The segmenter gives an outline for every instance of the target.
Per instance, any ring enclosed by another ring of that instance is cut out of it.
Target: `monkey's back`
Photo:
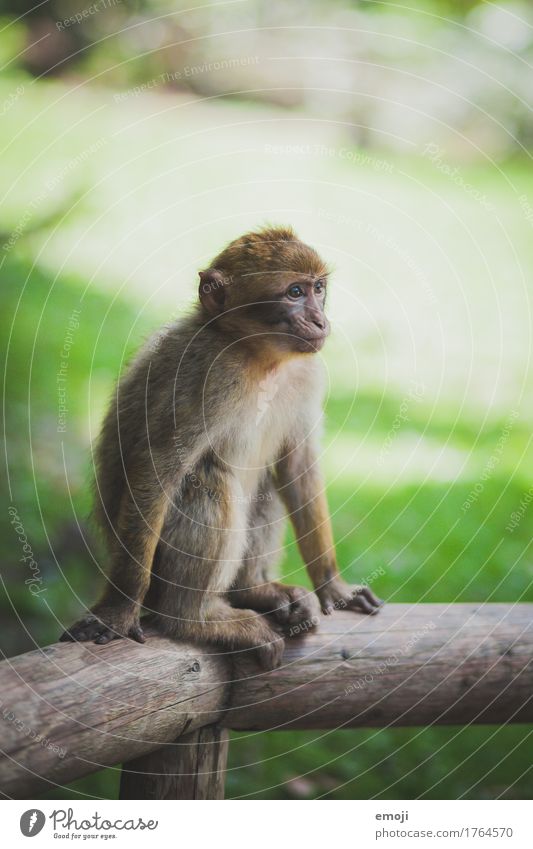
[[[143,465],[149,468],[154,444],[160,448],[162,440],[169,455],[171,446],[167,435],[172,433],[173,406],[172,399],[176,386],[176,372],[180,370],[185,392],[196,394],[196,387],[192,381],[187,381],[186,355],[197,332],[196,323],[190,316],[160,330],[139,350],[117,382],[94,449],[94,518],[105,533],[113,538],[122,497],[130,483],[130,479]]]

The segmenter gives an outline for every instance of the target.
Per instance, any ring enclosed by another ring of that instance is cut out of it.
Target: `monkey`
[[[281,662],[285,637],[314,627],[321,616],[339,607],[374,615],[382,604],[368,586],[348,585],[339,574],[319,455],[324,383],[319,353],[331,329],[325,311],[329,270],[314,248],[300,241],[290,227],[268,226],[235,239],[200,273],[198,300],[190,314],[167,326],[139,352],[118,383],[95,449],[95,514],[110,556],[110,577],[101,600],[60,638],[65,641],[93,641],[100,645],[122,636],[144,643],[142,608],[159,632],[178,639],[196,641],[230,653],[252,652],[263,669],[275,669]],[[284,522],[288,513],[314,591],[274,581],[275,567],[283,550]]]

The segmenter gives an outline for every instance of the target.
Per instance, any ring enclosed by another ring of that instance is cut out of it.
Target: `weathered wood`
[[[254,675],[253,667],[242,667],[240,680],[232,686],[230,709],[224,716],[224,723],[233,729],[250,730],[400,726],[447,724],[533,722],[533,605],[426,604],[422,605],[388,605],[375,617],[363,617],[344,612],[331,616],[319,631],[288,643],[282,667],[267,675]]]
[[[106,766],[112,766],[151,751],[183,734],[218,720],[231,677],[230,666],[224,658],[199,647],[179,643],[152,634],[144,646],[129,640],[115,641],[107,645],[61,643],[0,663],[0,718],[2,757],[0,761],[0,788],[15,798],[43,792]]]
[[[120,788],[120,798],[131,800],[151,799],[196,800],[206,799],[219,800],[224,799],[224,782],[227,759],[229,732],[217,725],[210,725],[180,737],[173,743],[153,752],[131,761],[123,766]]]
[[[0,790],[13,797],[28,797],[101,768],[137,758],[201,727],[218,722],[235,729],[328,728],[366,726],[533,722],[533,605],[388,605],[374,618],[341,611],[323,619],[318,632],[289,640],[281,669],[263,675],[253,664],[240,661],[232,671],[227,657],[151,634],[144,646],[125,640],[102,646],[61,643],[0,663],[0,724],[3,755],[0,759]]]

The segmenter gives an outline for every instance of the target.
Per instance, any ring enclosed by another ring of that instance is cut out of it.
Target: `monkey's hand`
[[[138,606],[128,605],[124,606],[102,607],[98,606],[64,632],[59,639],[64,642],[93,641],[97,644],[104,644],[116,639],[127,637],[141,643],[145,643],[145,637],[140,624]]]
[[[319,624],[320,612],[318,603],[314,593],[302,587],[294,586],[288,586],[279,584],[279,594],[276,600],[276,608],[270,613],[268,618],[273,621],[284,635],[290,637],[300,635],[312,630]]]
[[[336,577],[316,589],[316,593],[319,599],[323,613],[329,615],[335,610],[349,609],[371,615],[375,615],[384,602],[373,593],[367,585],[349,585],[340,578]]]

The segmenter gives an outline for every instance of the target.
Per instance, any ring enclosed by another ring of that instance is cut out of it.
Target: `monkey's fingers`
[[[58,641],[65,642],[81,642],[95,640],[102,632],[106,630],[106,626],[94,616],[88,616],[76,623],[68,629],[66,629],[60,637]]]
[[[280,622],[276,614],[274,613],[264,614],[264,617],[267,621],[269,626],[278,636],[282,638],[285,636],[286,626]]]
[[[69,628],[60,636],[59,641],[64,642],[77,642],[94,641],[99,646],[124,637],[129,637],[139,643],[145,643],[145,638],[142,628],[138,622],[131,624],[132,618],[120,617],[106,618],[107,624],[94,614],[89,614]]]
[[[106,644],[116,639],[120,639],[126,636],[139,643],[144,643],[146,640],[144,633],[140,625],[135,625],[130,628],[126,635],[120,631],[122,630],[116,630],[111,627],[103,627],[101,633],[95,638],[94,642],[99,645]]]
[[[304,588],[296,586],[285,586],[280,593],[277,608],[271,612],[269,619],[275,630],[287,636],[292,636],[316,628],[319,621],[319,606],[315,595]]]
[[[369,602],[375,606],[379,607],[383,606],[385,601],[376,596],[374,592],[366,585],[363,585],[357,588],[359,593],[365,597]]]
[[[144,643],[147,641],[142,628],[139,624],[130,628],[128,635],[132,639],[140,643]]]
[[[374,615],[378,612],[379,608],[372,605],[362,596],[358,595],[352,598],[348,603],[348,609],[353,610],[357,610],[369,615]]]
[[[101,645],[106,644],[111,641],[115,639],[121,638],[122,635],[106,627],[105,626],[99,636],[94,639],[95,644]]]
[[[369,615],[375,615],[383,604],[384,602],[380,599],[366,586],[354,588],[352,596],[347,605],[349,609],[358,610]]]
[[[274,637],[271,641],[255,648],[255,655],[259,664],[265,671],[269,671],[273,669],[278,668],[281,664],[285,645],[283,639],[273,635]]]
[[[66,630],[60,635],[59,640],[59,642],[75,642],[74,638],[71,633],[67,630]]]

